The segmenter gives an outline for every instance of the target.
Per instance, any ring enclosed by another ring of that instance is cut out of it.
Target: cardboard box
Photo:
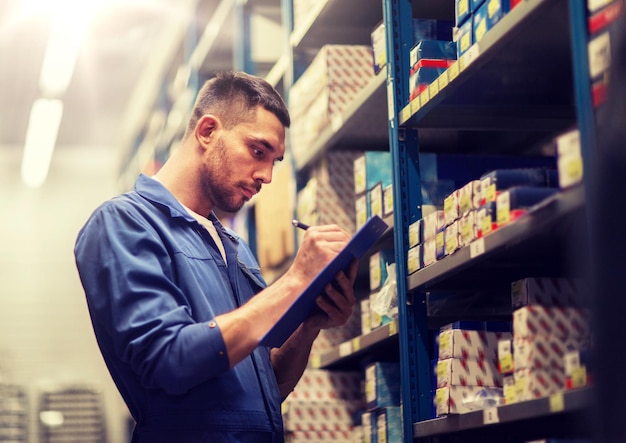
[[[476,237],[481,238],[496,230],[497,228],[497,218],[496,205],[495,201],[484,204],[476,210],[476,230],[477,228]]]
[[[470,212],[479,208],[481,204],[482,195],[481,188],[481,180],[474,180],[469,182],[458,190],[460,215],[464,215]]]
[[[514,375],[515,379],[515,383],[516,401],[525,401],[552,395],[565,389],[566,376],[563,370],[543,370],[521,369],[515,371]]]
[[[422,234],[422,238],[425,242],[425,240],[433,239],[439,231],[443,229],[445,225],[445,214],[443,210],[436,210],[424,216],[422,225],[423,229]]]
[[[370,410],[391,406],[399,406],[401,393],[400,376],[400,367],[398,363],[392,362],[374,362],[366,366],[365,373],[366,407]]]
[[[457,58],[460,59],[463,54],[467,52],[474,43],[473,30],[473,21],[470,19],[468,19],[458,27],[457,34]],[[461,0],[466,2],[469,0]]]
[[[358,195],[370,190],[376,185],[380,184],[384,187],[392,184],[392,170],[391,155],[389,151],[365,151],[356,156],[353,163],[354,185],[354,192]]]
[[[457,251],[460,247],[459,238],[459,234],[458,223],[459,222],[455,221],[445,228],[444,240],[445,242],[445,251],[446,255],[450,255]]]
[[[581,338],[588,337],[590,333],[590,321],[591,315],[589,310],[581,308],[569,307],[546,307],[538,305],[529,305],[518,309],[513,312],[513,334],[515,338],[533,336],[537,335],[552,336],[563,338]]]
[[[257,250],[259,262],[261,269],[265,270],[278,268],[295,254],[295,243],[296,235],[292,224],[295,202],[293,196],[295,191],[293,187],[293,171],[289,165],[281,165],[274,170],[272,183],[263,187],[263,198],[258,199],[254,206],[257,236]]]
[[[460,210],[459,191],[455,190],[447,196],[444,200],[444,215],[445,225],[448,226],[460,218]]]
[[[394,205],[393,188],[392,184],[388,184],[390,185],[385,186],[383,190],[383,217],[387,217],[392,215],[394,211]]]
[[[409,275],[417,271],[422,268],[422,256],[421,258],[422,250],[422,245],[417,245],[410,248],[407,253],[407,271]]]
[[[589,348],[591,341],[587,338],[567,338],[551,336],[537,335],[536,336],[518,337],[514,337],[513,342],[513,350],[514,366],[515,370],[523,369],[542,370],[558,370],[563,371],[565,367],[565,356],[568,352],[585,350]]]
[[[309,180],[303,189],[298,192],[297,218],[305,223],[313,225],[318,224],[337,224],[349,233],[356,232],[355,196],[354,191],[354,159],[360,155],[360,151],[331,151],[326,153],[313,167]],[[274,216],[269,219],[274,221]]]
[[[402,416],[400,407],[386,407],[376,411],[376,430],[377,442],[384,443],[382,442],[391,443],[403,443],[402,436]]]
[[[292,152],[295,157],[299,154],[309,149],[319,137],[319,133],[330,127],[335,120],[339,118],[356,95],[366,86],[373,76],[372,61],[372,48],[368,45],[325,45],[320,50],[303,74],[297,79],[290,90],[289,97],[289,108],[292,118],[290,133],[291,138],[298,141],[293,146]]]
[[[446,358],[448,359],[438,360],[435,368],[436,380],[436,387],[439,388],[447,386],[477,386],[498,387],[502,386],[502,377],[498,370],[497,363],[494,359]]]
[[[513,308],[517,308],[528,305],[538,305],[554,307],[581,307],[585,305],[582,279],[568,278],[549,278],[531,277],[518,280],[511,284],[511,299]]]
[[[288,431],[303,431],[350,432],[353,426],[352,414],[355,412],[354,405],[342,400],[310,401],[290,400],[286,400],[282,406],[284,427]]]
[[[448,386],[436,389],[434,397],[435,411],[436,415],[439,416],[451,414],[460,414],[474,411],[475,407],[468,405],[476,396],[480,392],[485,388],[477,386]]]
[[[471,0],[455,0],[455,22],[457,26],[462,24],[470,17],[471,13]]]
[[[489,360],[493,362],[497,362],[498,352],[498,341],[504,339],[511,338],[512,334],[509,332],[500,332],[480,330],[471,330],[447,329],[438,333],[438,359],[442,360],[450,358],[464,359]]]
[[[424,267],[432,264],[437,261],[436,248],[436,238],[432,238],[424,241],[422,245],[422,263]]]
[[[473,241],[477,238],[477,233],[478,231],[476,223],[476,211],[470,211],[464,215],[458,220],[459,230],[459,241],[460,247],[464,247],[469,245]]]
[[[351,401],[362,402],[362,389],[361,387],[362,375],[360,371],[344,371],[317,369],[312,369],[308,368],[304,372],[298,383],[292,392],[288,395],[288,400],[317,401],[324,401],[341,399]]]

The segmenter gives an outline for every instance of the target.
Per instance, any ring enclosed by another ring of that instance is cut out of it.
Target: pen
[[[310,227],[308,225],[301,222],[295,219],[292,221],[293,226],[305,230],[306,230]]]

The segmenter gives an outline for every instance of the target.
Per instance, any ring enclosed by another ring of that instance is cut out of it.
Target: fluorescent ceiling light
[[[31,110],[24,148],[21,171],[22,180],[27,185],[34,188],[42,185],[45,181],[47,176],[63,113],[63,101],[55,99],[38,99],[33,104]]]
[[[67,27],[64,21],[57,21],[54,24],[47,44],[39,80],[40,91],[46,96],[61,96],[66,90],[72,77],[82,42],[83,30],[71,27]]]

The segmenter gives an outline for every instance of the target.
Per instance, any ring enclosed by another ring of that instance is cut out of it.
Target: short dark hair
[[[271,84],[259,77],[242,72],[227,71],[219,73],[205,82],[198,94],[187,128],[185,136],[194,131],[198,121],[203,115],[211,113],[219,117],[226,128],[230,128],[243,121],[250,121],[254,116],[254,111],[258,105],[271,112],[277,117],[284,127],[288,128],[291,122],[288,110],[283,99]]]

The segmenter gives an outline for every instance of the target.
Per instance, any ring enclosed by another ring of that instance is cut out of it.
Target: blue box
[[[487,11],[487,25],[488,29],[492,29],[511,9],[511,0],[486,0],[486,2],[481,8],[485,7]]]
[[[471,11],[471,6],[470,4],[471,0],[455,0],[455,22],[458,27],[466,21],[470,17]]]
[[[383,188],[392,183],[392,172],[391,155],[389,151],[366,151],[354,160],[354,179],[355,193],[357,196],[372,189],[376,185],[380,183]]]
[[[454,21],[431,19],[413,18],[413,38],[415,43],[421,40],[441,40],[452,41],[452,32],[454,25]]]
[[[471,0],[470,8],[471,12],[472,13],[473,13],[483,4],[485,0]]]
[[[473,37],[473,20],[469,19],[459,26],[457,34],[457,58],[459,58],[474,44]]]
[[[497,169],[484,174],[480,177],[482,198],[480,204],[484,204],[495,201],[498,193],[515,186],[519,186],[558,187],[558,175],[555,170],[542,168],[518,168],[514,169]]]
[[[366,405],[369,410],[391,406],[399,406],[401,394],[400,373],[400,368],[399,363],[391,362],[375,362],[368,365],[365,369],[365,381]]]
[[[485,2],[472,14],[472,33],[473,43],[477,43],[481,40],[491,27],[490,28],[488,17],[488,10],[489,2]]]
[[[376,426],[377,442],[398,443],[403,443],[402,436],[402,423],[401,408],[396,406],[397,407],[386,407],[376,411]]]

